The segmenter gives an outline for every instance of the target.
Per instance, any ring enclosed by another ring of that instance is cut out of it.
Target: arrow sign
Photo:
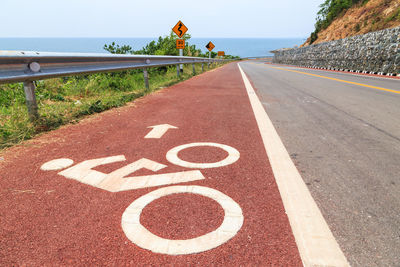
[[[162,125],[150,126],[147,128],[154,128],[143,138],[154,138],[158,139],[162,137],[168,130],[169,129],[177,129],[179,128],[168,124],[160,124]]]

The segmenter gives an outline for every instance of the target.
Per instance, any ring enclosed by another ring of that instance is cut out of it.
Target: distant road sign
[[[185,47],[185,40],[183,39],[177,39],[176,42],[176,48],[179,49],[184,49]]]
[[[225,52],[223,51],[218,51],[218,56],[225,56]]]
[[[212,51],[215,47],[215,45],[210,41],[206,46],[206,48],[210,51]]]
[[[176,35],[180,38],[188,31],[188,28],[180,21],[173,27],[172,31],[173,30]]]

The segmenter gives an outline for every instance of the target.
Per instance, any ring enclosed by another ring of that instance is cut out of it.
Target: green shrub
[[[310,39],[310,44],[314,43],[315,41],[318,37],[318,33],[316,31],[312,33]]]
[[[345,11],[351,7],[359,3],[364,4],[368,2],[368,0],[326,0],[319,6],[320,10],[318,11],[315,26],[315,31],[311,35],[311,40],[315,40],[318,34],[321,30],[325,29],[338,17],[344,14]]]

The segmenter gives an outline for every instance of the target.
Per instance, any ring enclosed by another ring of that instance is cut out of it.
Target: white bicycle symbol
[[[142,196],[131,203],[123,213],[121,223],[123,231],[130,240],[139,247],[158,253],[173,255],[191,254],[206,251],[220,246],[235,236],[241,228],[244,220],[241,207],[231,198],[221,192],[211,188],[202,186],[170,186],[158,189]],[[154,200],[166,196],[180,193],[189,193],[196,194],[213,199],[223,208],[225,215],[222,223],[216,230],[195,238],[183,240],[174,240],[162,238],[153,234],[140,223],[140,216],[144,208]],[[157,186],[174,184],[206,179],[199,170],[131,177],[125,177],[143,168],[156,172],[168,166],[143,158],[127,165],[108,174],[97,171],[92,169],[98,166],[127,160],[124,155],[118,155],[84,161],[73,166],[73,160],[65,158],[52,160],[43,164],[40,168],[45,171],[63,170],[57,174],[111,192],[117,192]],[[192,143],[173,148],[167,152],[166,159],[173,164],[183,167],[196,169],[215,168],[229,165],[235,163],[240,157],[240,153],[234,148],[226,145],[214,143]],[[182,160],[178,157],[178,153],[186,148],[205,146],[216,147],[225,150],[228,154],[227,158],[214,163],[195,163]]]

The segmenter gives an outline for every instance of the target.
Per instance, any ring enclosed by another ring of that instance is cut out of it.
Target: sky
[[[223,38],[236,37],[251,38],[249,37],[266,38],[307,37],[314,29],[315,18],[319,6],[324,0],[201,0],[195,1],[183,0],[40,0],[1,0],[0,37],[152,37],[163,36],[169,33],[172,27],[180,20],[189,28],[188,33],[195,37],[218,37]]]

